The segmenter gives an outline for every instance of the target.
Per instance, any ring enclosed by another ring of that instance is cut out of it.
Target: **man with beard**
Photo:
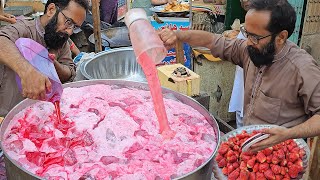
[[[55,54],[54,65],[58,75],[62,83],[72,81],[75,76],[75,65],[71,58],[70,46],[67,41],[74,29],[80,27],[86,16],[86,12],[88,9],[88,5],[86,0],[50,0],[46,3],[45,8],[44,15],[32,21],[19,20],[14,24],[5,26],[4,28],[0,29],[0,42],[1,46],[0,51],[0,116],[4,116],[18,103],[24,98],[37,99],[44,99],[46,91],[51,91],[51,84],[49,79],[38,71],[24,59],[15,45],[15,41],[19,38],[30,38],[44,46],[47,47],[50,53]],[[19,91],[15,79],[16,74],[21,78],[22,90],[22,95]]]
[[[230,61],[244,69],[244,116],[243,121],[244,125],[265,124],[275,124],[283,127],[263,131],[272,135],[269,138],[256,144],[252,149],[253,152],[279,143],[291,138],[306,138],[320,135],[320,69],[313,58],[305,51],[301,49],[295,44],[287,40],[294,31],[296,19],[296,14],[293,7],[285,0],[250,0],[250,10],[246,13],[245,24],[240,30],[248,40],[234,39],[227,39],[222,36],[202,31],[171,31],[167,29],[161,31],[159,35],[167,48],[172,48],[177,39],[194,46],[201,46],[209,48],[214,56]]]

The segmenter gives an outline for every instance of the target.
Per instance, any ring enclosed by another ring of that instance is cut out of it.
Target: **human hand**
[[[51,91],[51,83],[48,77],[47,77],[32,67],[33,68],[29,68],[19,77],[21,78],[22,92],[23,97],[36,100],[45,100],[46,91]]]
[[[16,23],[16,17],[14,15],[3,13],[5,14],[1,14],[0,16],[0,20],[8,22],[12,24]]]
[[[290,139],[289,135],[288,134],[288,129],[284,127],[276,127],[268,129],[263,129],[260,131],[261,133],[270,134],[270,135],[268,138],[261,141],[252,145],[249,150],[249,151],[254,152],[256,152],[275,145]]]
[[[177,36],[175,32],[171,30],[166,28],[167,29],[164,29],[158,32],[158,34],[161,40],[163,41],[164,45],[168,50],[174,48],[177,40]]]

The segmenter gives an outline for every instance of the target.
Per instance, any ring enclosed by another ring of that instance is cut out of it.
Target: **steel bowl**
[[[95,79],[120,79],[141,82],[146,82],[146,78],[140,65],[138,64],[132,47],[127,47],[125,48],[119,48],[99,53],[93,58],[80,64],[80,68],[81,74],[84,78],[88,80]]]
[[[213,163],[213,158],[218,149],[218,145],[220,141],[220,133],[218,125],[216,120],[203,106],[193,99],[189,97],[174,91],[162,87],[163,96],[166,98],[174,99],[182,103],[190,106],[196,110],[204,116],[209,124],[211,125],[215,133],[217,145],[213,152],[207,161],[194,170],[176,179],[183,180],[209,180],[211,179]],[[5,159],[5,164],[7,171],[7,178],[13,180],[29,180],[40,179],[42,178],[30,172],[22,167],[14,160],[8,155],[6,149],[4,149],[2,143],[4,138],[4,134],[10,122],[14,117],[18,113],[27,107],[32,105],[38,101],[27,99],[25,99],[13,108],[7,115],[3,121],[0,131],[1,148],[2,148],[4,153]],[[116,85],[120,87],[134,88],[144,90],[149,90],[148,84],[146,83],[128,81],[120,80],[88,80],[86,81],[81,81],[65,84],[63,86],[64,88],[69,87],[80,87],[98,84]]]
[[[248,126],[245,126],[234,130],[222,136],[221,139],[220,143],[222,143],[228,141],[228,139],[237,135],[237,134],[241,134],[243,130],[248,131],[246,132],[251,133],[255,130],[263,129],[267,128],[278,127],[280,126],[274,125],[252,125]],[[295,139],[293,140],[297,143],[298,147],[305,150],[306,154],[302,160],[304,169],[305,171],[308,165],[308,161],[310,157],[310,151],[309,147],[306,142],[302,139]],[[229,178],[222,173],[222,169],[218,167],[218,165],[216,161],[214,160],[213,172],[216,179],[217,178],[219,180],[226,180]],[[302,173],[299,174],[299,177],[302,177],[304,172],[303,170]]]

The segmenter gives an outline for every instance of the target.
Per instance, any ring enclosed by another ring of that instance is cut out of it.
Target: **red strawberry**
[[[300,167],[295,164],[293,164],[289,169],[288,173],[291,178],[297,178],[300,171]]]
[[[249,180],[256,180],[256,174],[254,172],[250,172],[249,175]]]
[[[227,157],[230,157],[234,155],[234,154],[233,150],[229,149],[227,153]]]
[[[292,149],[291,152],[292,153],[298,153],[299,155],[300,148],[298,147],[296,147]]]
[[[273,150],[273,148],[271,147],[267,148],[263,150],[262,150],[266,157],[267,156],[268,156],[272,154]]]
[[[234,155],[230,157],[227,157],[227,161],[231,163],[233,163],[237,161],[237,157]]]
[[[272,172],[276,175],[280,174],[281,172],[281,167],[279,165],[275,165],[271,167]]]
[[[272,159],[273,155],[272,154],[268,156],[267,155],[266,162],[270,164],[271,162],[272,164]]]
[[[281,175],[285,175],[287,172],[285,168],[286,167],[281,167]]]
[[[299,153],[299,157],[302,159],[305,155],[306,154],[305,151],[306,150],[300,149]]]
[[[280,149],[277,151],[277,155],[280,160],[284,159],[285,158],[285,154],[283,150],[284,149]]]
[[[283,176],[281,175],[275,175],[275,179],[278,180],[282,180],[283,178]]]
[[[263,163],[259,165],[259,172],[265,173],[264,172],[269,169],[269,164],[265,163]]]
[[[264,177],[264,173],[258,172],[256,174],[256,179],[259,180],[266,180],[265,175]]]
[[[265,177],[269,180],[275,180],[275,176],[271,169],[268,169],[268,170],[264,172]]]
[[[293,163],[299,158],[299,154],[297,153],[290,153],[289,156],[289,161]]]
[[[243,152],[240,154],[248,156],[253,156],[255,153],[248,151],[247,152]]]
[[[228,174],[232,173],[235,169],[235,166],[234,168],[232,164],[231,164],[227,166]]]
[[[228,175],[228,171],[227,167],[223,167],[222,169],[222,173],[225,175]]]
[[[303,169],[303,163],[301,159],[299,159],[294,163],[299,167],[301,168],[298,170],[302,171]]]
[[[221,161],[224,157],[222,155],[218,154],[215,159],[217,161],[215,162],[220,162],[220,159]]]
[[[227,165],[227,161],[224,159],[220,160],[220,162],[218,163],[218,167],[222,168],[226,166]]]
[[[241,153],[240,157],[242,161],[246,162],[251,159],[251,156],[246,155],[242,154]]]
[[[285,160],[284,158],[280,163],[281,166],[286,166],[287,162],[286,158]]]
[[[235,162],[231,165],[233,165],[233,167],[238,168],[240,166],[239,163],[240,162]]]
[[[249,178],[249,171],[245,170],[241,170],[240,173],[240,180],[248,180]]]
[[[272,160],[273,165],[274,164],[278,164],[280,162],[277,156],[278,155],[273,155]]]
[[[251,159],[247,161],[247,167],[249,168],[253,168],[255,164],[256,159],[257,158],[253,157]]]
[[[253,168],[253,172],[258,172],[259,170],[259,165],[260,164],[256,163]]]
[[[233,148],[234,151],[239,151],[240,147],[237,145],[236,144]]]
[[[238,152],[240,151],[234,151],[235,156],[238,158],[240,153]]]
[[[258,152],[258,154],[256,156],[257,160],[261,163],[265,162],[266,161],[266,157],[262,152]]]
[[[228,179],[231,180],[235,180],[239,177],[240,173],[240,171],[241,170],[237,169],[235,170],[228,175]]]
[[[227,145],[222,144],[218,151],[219,154],[223,155],[227,153],[229,149],[229,146]]]
[[[240,170],[247,170],[247,167],[245,162],[243,161],[241,161],[240,166]]]
[[[286,173],[283,178],[285,179],[289,179],[290,180],[291,179],[288,173]]]
[[[294,164],[292,162],[288,162],[287,165],[287,167],[290,167]]]

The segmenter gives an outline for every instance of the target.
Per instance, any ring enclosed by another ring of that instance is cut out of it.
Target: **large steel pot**
[[[162,91],[165,97],[173,98],[196,109],[200,113],[206,118],[209,124],[211,124],[217,138],[217,146],[213,152],[208,160],[203,164],[193,171],[177,179],[180,180],[210,180],[211,178],[213,163],[213,158],[218,148],[218,145],[220,141],[220,133],[218,125],[214,117],[201,105],[196,101],[189,97],[171,90],[162,87]],[[5,164],[7,171],[7,178],[10,180],[30,180],[41,179],[40,177],[33,174],[29,172],[25,169],[19,166],[16,161],[9,157],[5,149],[3,149],[4,154],[5,158]],[[80,87],[97,84],[117,85],[123,87],[131,87],[144,90],[149,90],[148,84],[144,83],[128,81],[120,80],[90,80],[86,81],[81,81],[65,84],[62,86],[67,87]],[[4,134],[10,121],[19,112],[25,108],[37,102],[37,101],[26,99],[14,107],[8,114],[5,118],[1,126],[0,133],[0,139],[3,143]],[[1,142],[1,148],[4,146]]]
[[[141,67],[137,62],[134,52],[132,47],[127,47],[125,48],[119,48],[99,53],[93,58],[80,64],[80,68],[81,74],[84,78],[89,80],[94,79],[122,79],[126,80],[142,82],[146,82],[145,76]]]

